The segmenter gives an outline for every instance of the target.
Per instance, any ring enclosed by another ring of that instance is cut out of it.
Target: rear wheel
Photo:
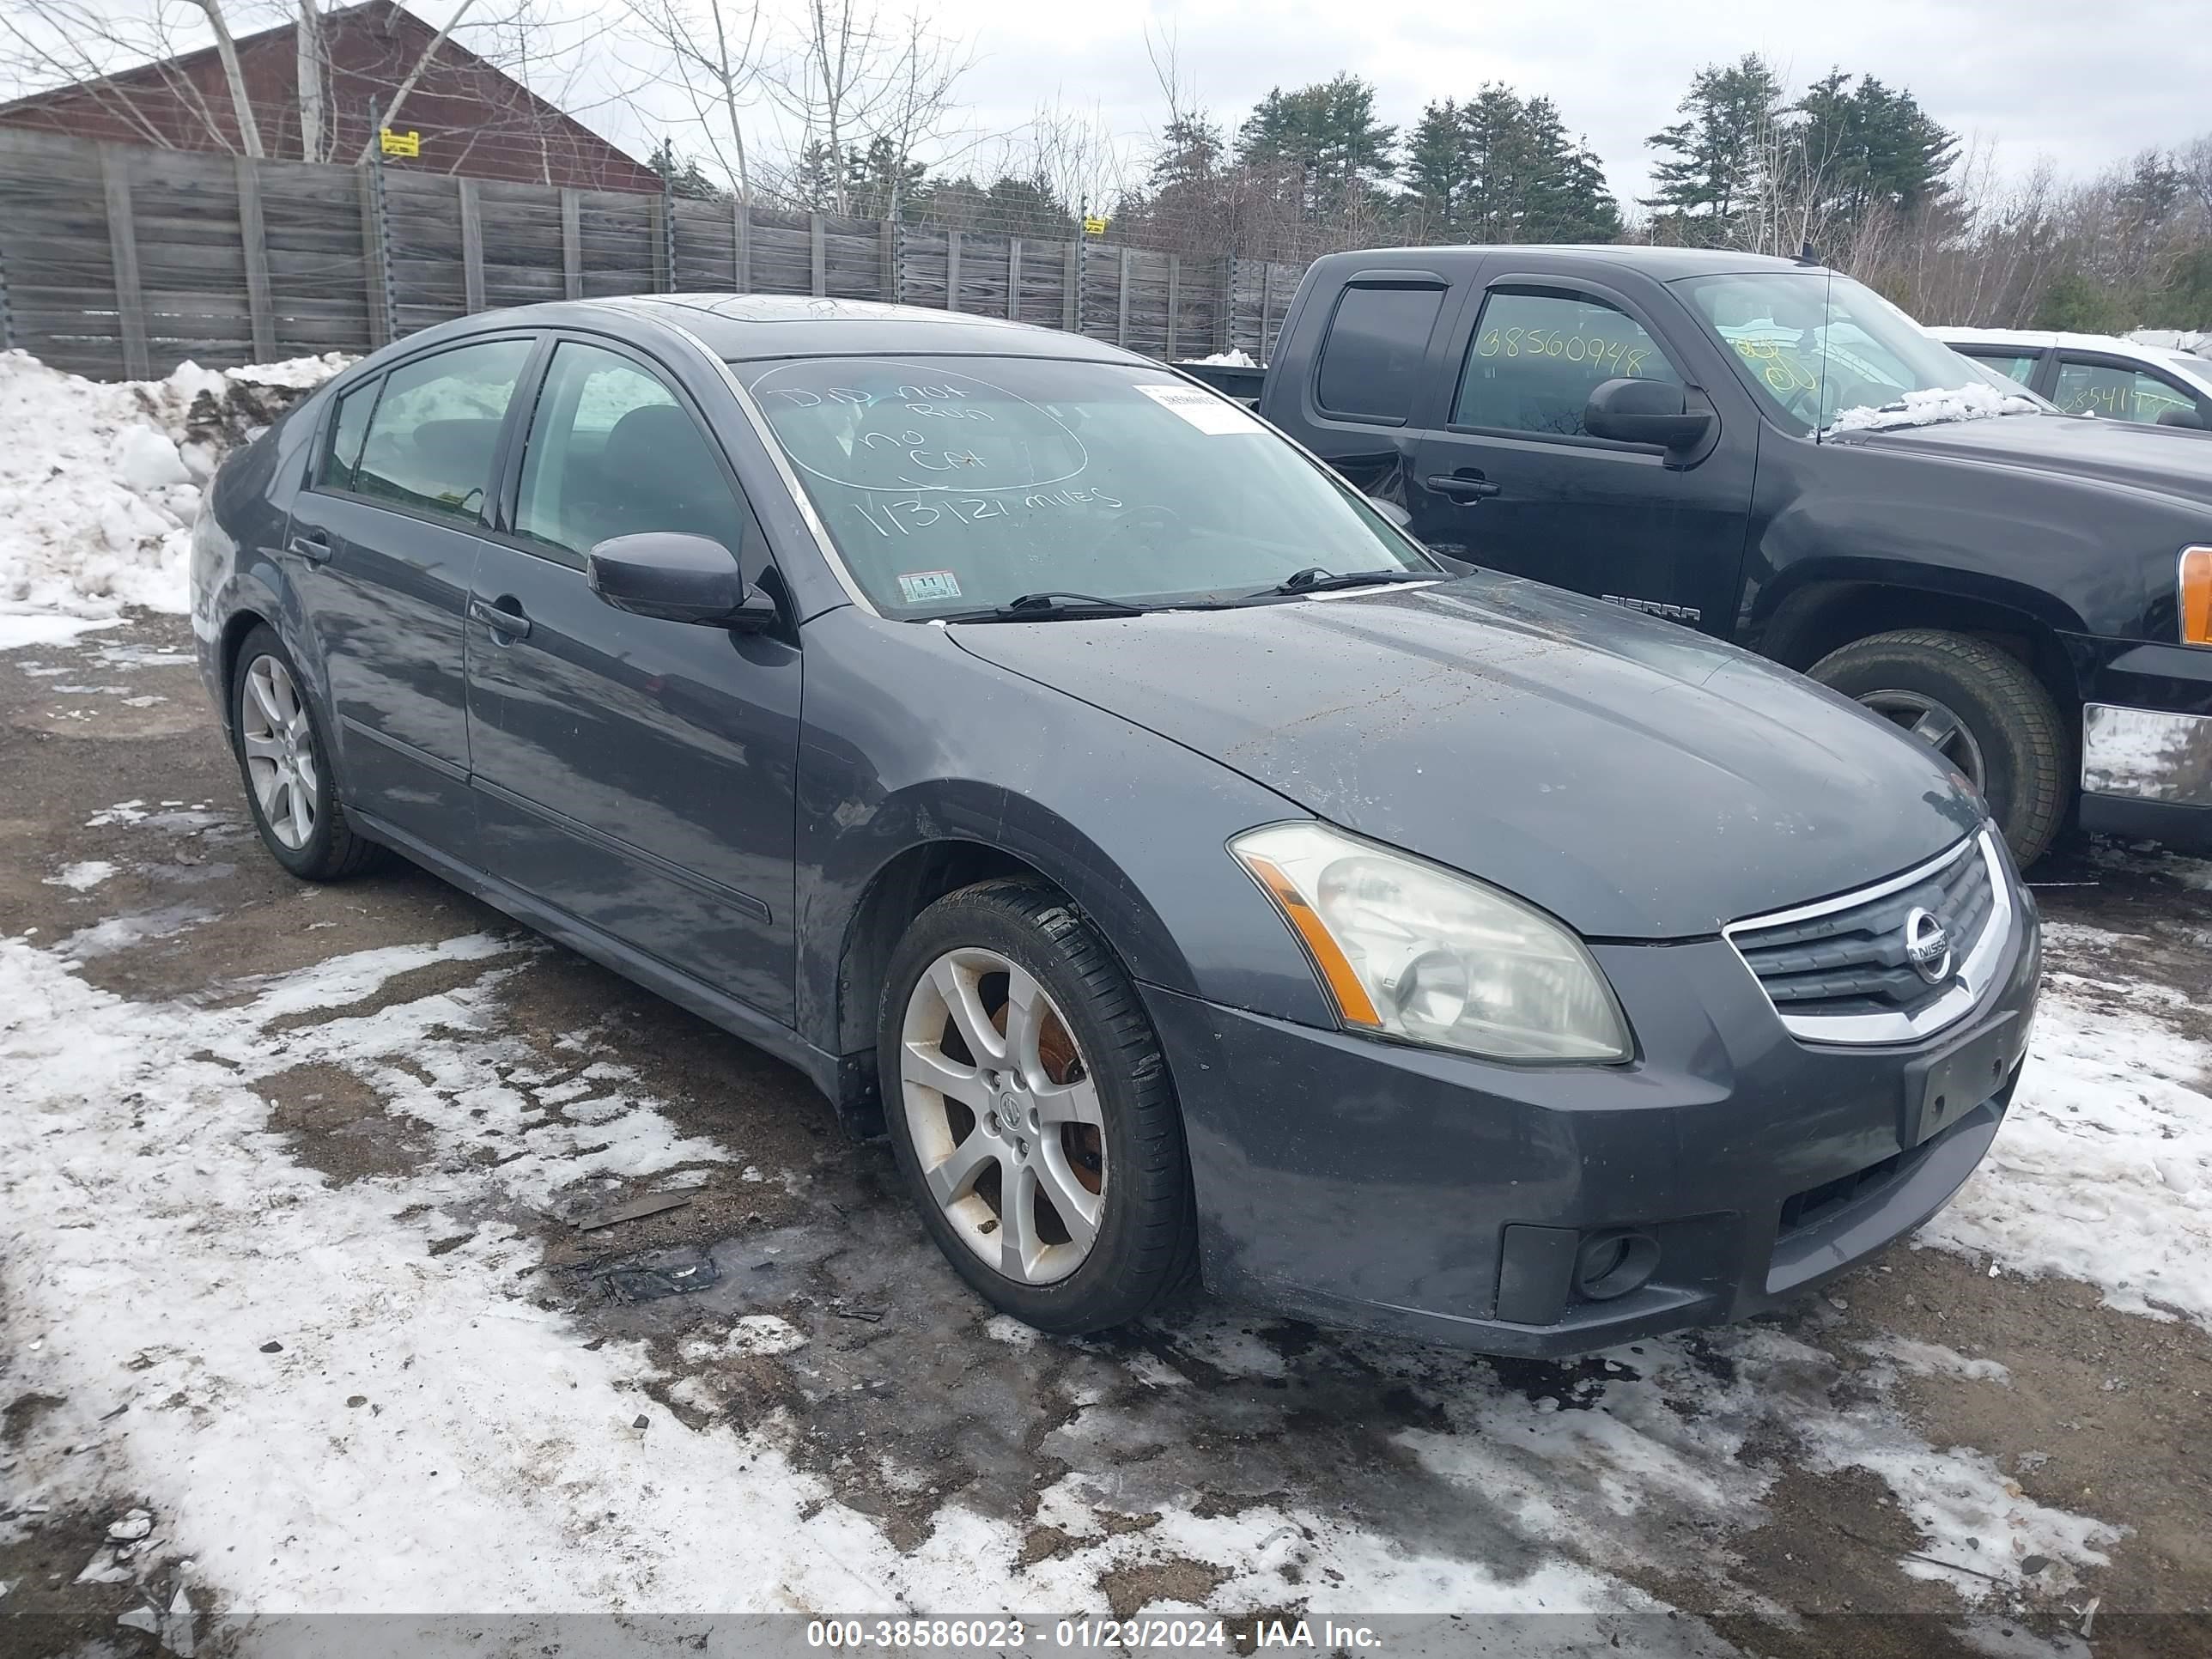
[[[1969,635],[1938,630],[1899,630],[1856,641],[1825,657],[1809,671],[1811,678],[1854,699],[1925,744],[1960,771],[1983,796],[2022,868],[2041,855],[2060,827],[2071,794],[2072,747],[2053,699],[2025,665],[2000,647]]]
[[[352,830],[337,800],[323,729],[289,657],[273,629],[256,627],[243,642],[234,665],[231,686],[231,730],[234,751],[257,829],[267,849],[292,875],[317,881],[343,878],[370,866],[384,850]]]
[[[1156,1036],[1130,982],[1093,927],[1054,892],[1030,884],[993,880],[946,896],[918,916],[898,947],[885,985],[878,1036],[879,1073],[893,1152],[928,1231],[957,1271],[994,1307],[1048,1332],[1079,1334],[1124,1323],[1147,1311],[1188,1276],[1194,1257],[1194,1224],[1181,1117]]]

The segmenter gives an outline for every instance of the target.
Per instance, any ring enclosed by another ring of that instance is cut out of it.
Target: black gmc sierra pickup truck
[[[1587,592],[1746,644],[1859,701],[1924,738],[1981,791],[2024,865],[2066,825],[2212,848],[2212,448],[2187,433],[2064,415],[1953,353],[1875,293],[1841,274],[1803,263],[1721,252],[1630,246],[1407,247],[1329,255],[1311,266],[1291,302],[1266,376],[1192,367],[1340,470],[1440,553]]]

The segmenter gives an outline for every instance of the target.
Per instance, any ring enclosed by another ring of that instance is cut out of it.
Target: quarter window
[[[396,368],[386,376],[382,397],[376,401],[350,486],[356,493],[471,527],[479,524],[506,410],[533,343],[517,338],[459,347]],[[349,411],[341,409],[339,427]]]
[[[349,491],[356,487],[356,471],[370,416],[382,381],[374,379],[343,395],[330,424],[326,444],[318,463],[315,477],[318,485]]]
[[[1341,295],[1323,346],[1316,390],[1320,407],[1330,413],[1357,418],[1402,423],[1410,414],[1413,392],[1444,292],[1435,287],[1350,287]]]
[[[1605,380],[1635,377],[1680,385],[1680,377],[1648,331],[1620,309],[1595,297],[1507,290],[1488,295],[1470,344],[1452,415],[1454,425],[1574,436],[1584,435],[1582,416],[1590,392]]]
[[[603,539],[648,532],[680,532],[705,537],[741,555],[749,514],[734,493],[703,431],[659,378],[623,355],[580,343],[564,342],[557,347],[532,419],[524,455],[516,522],[517,533],[580,556]]]
[[[2197,412],[2196,400],[2152,374],[2112,365],[2062,361],[2054,400],[2067,412],[2146,423],[2155,422],[2162,414],[2173,410]]]

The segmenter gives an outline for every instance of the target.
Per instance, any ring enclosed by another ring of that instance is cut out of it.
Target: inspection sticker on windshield
[[[900,574],[896,579],[903,599],[910,605],[961,597],[961,590],[956,574],[948,570]]]
[[[1133,388],[1203,432],[1213,435],[1261,431],[1260,423],[1236,404],[1191,386],[1139,384]]]

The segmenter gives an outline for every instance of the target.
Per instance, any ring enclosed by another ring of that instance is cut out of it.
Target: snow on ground
[[[2021,1091],[1988,1158],[1956,1200],[1919,1235],[1922,1242],[1987,1256],[2006,1271],[2071,1277],[2098,1285],[2112,1306],[2154,1317],[2186,1316],[2212,1329],[2212,1097],[2207,1094],[2212,1050],[2171,1024],[2181,999],[2140,984],[2092,978],[2063,967],[2069,939],[2102,930],[2052,927],[2045,988]]]
[[[1093,1607],[1097,1572],[1143,1540],[1105,1532],[1008,1578],[1020,1541],[1006,1523],[946,1507],[921,1547],[903,1554],[779,1449],[773,1425],[690,1432],[642,1389],[656,1373],[641,1344],[584,1345],[568,1322],[524,1299],[538,1248],[509,1225],[479,1223],[465,1243],[432,1254],[490,1179],[506,1200],[541,1207],[592,1174],[642,1176],[726,1158],[719,1146],[683,1137],[604,1061],[593,1072],[605,1109],[550,1111],[544,1100],[578,1058],[545,1054],[500,1031],[500,982],[527,959],[527,947],[479,935],[347,955],[262,984],[236,1007],[133,1003],[83,984],[59,956],[0,939],[0,1246],[17,1383],[66,1399],[9,1476],[9,1507],[82,1500],[87,1481],[139,1495],[162,1520],[141,1562],[191,1560],[194,1593],[244,1611],[899,1610]],[[1281,1606],[1295,1593],[1278,1534],[1292,1529],[1308,1571],[1353,1587],[1358,1607],[1644,1612],[1656,1605],[1631,1586],[1559,1558],[1504,1578],[1466,1561],[1407,1553],[1327,1516],[1261,1509],[1213,1518],[1184,1511],[1155,1537],[1219,1565],[1241,1603]],[[371,1081],[434,1145],[406,1175],[336,1186],[292,1158],[256,1082],[302,1066],[332,1066]],[[724,1352],[751,1362],[799,1348],[782,1320],[736,1321]],[[386,1002],[398,975],[455,963],[483,965],[473,985]],[[1691,1633],[1683,1650],[1726,1651]]]
[[[238,391],[266,388],[295,390],[318,383],[351,360],[337,355],[216,372],[186,363],[156,382],[97,383],[52,369],[22,351],[0,352],[0,648],[65,639],[65,621],[22,616],[27,607],[82,618],[109,617],[125,605],[179,613],[185,611],[189,531],[204,485],[221,458],[204,435],[212,414]]]

